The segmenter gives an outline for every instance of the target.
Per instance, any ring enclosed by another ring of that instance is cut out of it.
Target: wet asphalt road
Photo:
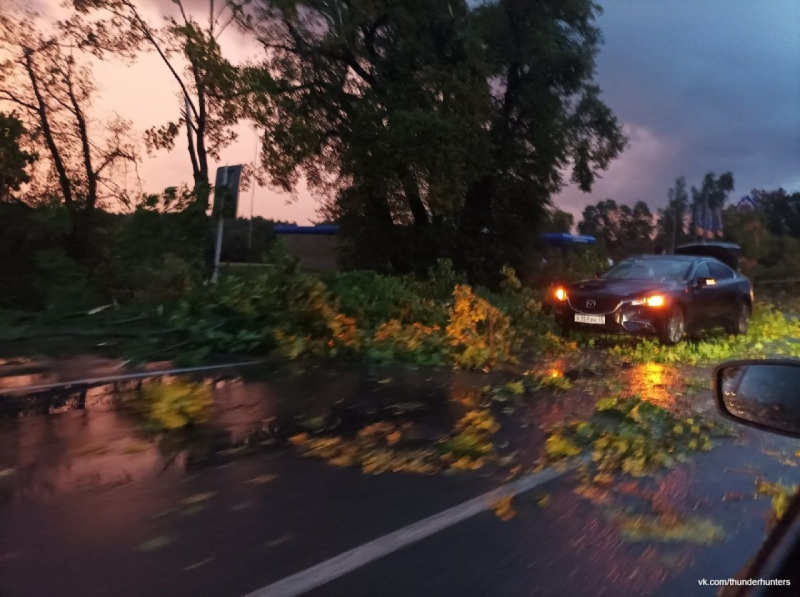
[[[0,596],[57,595],[179,595],[242,596],[498,487],[502,480],[480,473],[425,476],[402,474],[367,475],[297,456],[289,449],[276,449],[228,458],[200,457],[192,450],[170,448],[138,433],[133,423],[110,407],[108,387],[82,397],[86,409],[74,410],[69,399],[56,405],[63,412],[0,421]],[[764,476],[773,481],[800,482],[800,468],[780,463],[800,446],[786,439],[748,431],[659,478],[651,489],[662,502],[714,521],[725,529],[725,541],[710,546],[624,541],[608,518],[608,507],[578,498],[572,491],[576,482],[569,474],[515,498],[510,521],[486,511],[314,589],[308,595],[711,595],[716,589],[698,587],[698,578],[729,578],[753,555],[764,536],[770,501],[754,498],[754,479]],[[306,376],[281,383],[221,382],[215,391],[227,440],[235,442],[283,408],[292,411],[297,392],[335,404],[344,394],[376,396],[400,392],[404,401],[446,394],[470,383],[416,377],[383,386],[359,376],[336,374],[332,377]],[[515,414],[516,419],[545,424],[581,409],[558,400],[535,405],[533,413]],[[536,424],[518,428],[512,441],[532,453],[541,448],[542,435]]]

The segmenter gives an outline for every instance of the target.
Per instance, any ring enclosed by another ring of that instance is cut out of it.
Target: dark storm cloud
[[[794,0],[602,0],[604,11],[598,22],[606,41],[599,56],[597,79],[603,90],[604,98],[628,129],[632,144],[588,196],[570,188],[556,202],[575,211],[606,196],[628,203],[642,198],[654,206],[664,205],[668,188],[677,176],[686,175],[690,184],[698,184],[705,171],[732,171],[736,179],[736,198],[760,187],[800,190],[800,2]]]

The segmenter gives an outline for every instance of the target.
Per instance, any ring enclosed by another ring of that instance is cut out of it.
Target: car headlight
[[[652,295],[654,296],[647,297],[640,299],[634,300],[630,303],[634,306],[645,306],[657,308],[666,305],[666,298],[662,295]]]
[[[567,300],[567,292],[564,288],[560,287],[556,289],[555,294],[556,299],[562,302],[566,300]]]

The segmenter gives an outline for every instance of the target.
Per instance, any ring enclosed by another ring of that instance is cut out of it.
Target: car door
[[[700,285],[699,280],[712,278],[710,270],[707,262],[703,260],[696,268],[691,280],[689,290],[690,300],[687,306],[687,314],[690,325],[695,328],[707,327],[713,323],[712,319],[715,317],[715,286],[710,286]]]
[[[716,302],[715,309],[718,313],[719,317],[729,321],[738,314],[738,303],[737,286],[734,272],[730,268],[723,264],[711,260],[708,264],[712,277],[716,282],[715,286],[716,290],[715,294]]]

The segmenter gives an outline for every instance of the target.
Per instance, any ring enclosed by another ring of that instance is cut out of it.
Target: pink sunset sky
[[[736,178],[736,198],[756,188],[800,189],[797,165],[800,155],[795,137],[800,121],[796,99],[800,94],[800,80],[797,76],[798,40],[792,23],[800,22],[800,3],[778,0],[769,3],[675,0],[657,3],[634,0],[605,0],[599,23],[606,41],[598,60],[597,78],[605,99],[623,123],[631,144],[603,175],[589,195],[569,186],[553,202],[578,216],[585,205],[610,197],[625,204],[644,199],[655,210],[666,202],[667,191],[676,177],[684,174],[690,184],[698,184],[704,172],[732,170]],[[176,119],[179,102],[176,84],[155,54],[142,54],[133,65],[112,58],[94,64],[99,94],[93,108],[95,117],[115,112],[132,121],[138,131]],[[302,188],[294,198],[267,188],[255,188],[254,215],[306,224],[316,219],[317,200]],[[173,151],[144,156],[140,171],[144,191],[157,191],[192,179],[188,154],[179,143]],[[248,122],[238,126],[239,140],[223,151],[219,165],[252,162],[257,142]],[[259,48],[230,27],[220,40],[227,57],[237,63],[259,57]],[[170,0],[141,0],[140,10],[156,25],[175,9]],[[35,7],[45,19],[56,19],[63,13],[57,0],[37,0]],[[204,0],[184,2],[199,19],[205,21],[208,3]],[[240,201],[239,215],[250,216],[250,191]],[[786,76],[775,76],[783,65]]]

